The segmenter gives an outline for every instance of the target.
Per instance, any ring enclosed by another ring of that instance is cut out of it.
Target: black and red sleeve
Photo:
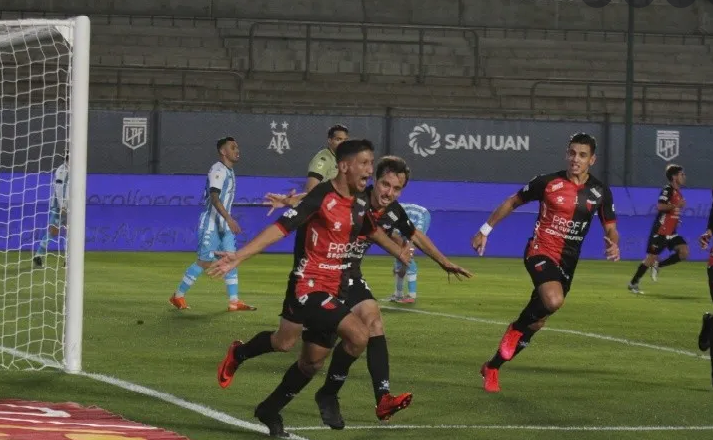
[[[605,186],[603,189],[603,193],[602,202],[599,208],[598,213],[600,220],[601,224],[604,225],[616,222],[616,218],[614,202],[612,193],[609,187]]]
[[[414,234],[416,230],[416,228],[412,221],[409,218],[406,212],[403,208],[399,203],[394,203],[394,212],[398,219],[395,223],[395,229],[397,229],[401,235],[403,237],[410,240]]]
[[[519,190],[517,194],[520,199],[523,203],[528,203],[536,200],[540,201],[544,198],[545,189],[549,180],[546,175],[539,175],[532,179],[529,183]]]
[[[274,223],[287,235],[305,223],[313,216],[318,213],[321,209],[323,201],[327,193],[324,186],[326,184],[320,184],[307,194],[298,205],[285,211],[282,216],[277,219]]]
[[[672,195],[673,195],[673,189],[670,185],[666,185],[662,190],[660,194],[658,199],[658,203],[663,204],[670,204]]]

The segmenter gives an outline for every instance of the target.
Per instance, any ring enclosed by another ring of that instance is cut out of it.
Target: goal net
[[[75,372],[81,370],[81,351],[84,231],[84,200],[86,176],[86,148],[89,42],[89,21],[85,16],[67,20],[24,20],[0,21],[0,367],[23,370],[58,367]]]

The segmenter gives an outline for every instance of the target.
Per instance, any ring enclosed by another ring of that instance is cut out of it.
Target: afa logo
[[[280,125],[283,131],[276,131],[278,124],[273,120],[270,125],[272,136],[271,140],[268,147],[268,150],[273,150],[282,155],[285,150],[290,150],[290,144],[287,135],[287,129],[289,125],[285,120]]]

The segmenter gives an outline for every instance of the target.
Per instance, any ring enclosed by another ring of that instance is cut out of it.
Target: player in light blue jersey
[[[231,137],[226,137],[218,140],[217,145],[219,160],[210,168],[207,178],[204,196],[205,209],[200,218],[198,232],[198,259],[185,272],[182,281],[173,295],[168,301],[178,309],[189,309],[185,299],[185,294],[195,282],[198,276],[214,261],[219,258],[213,252],[220,251],[236,252],[235,237],[241,230],[236,220],[232,218],[229,211],[233,203],[235,192],[235,178],[233,167],[239,158],[239,150],[237,142]],[[256,308],[248,305],[238,298],[238,280],[237,269],[233,269],[224,276],[229,302],[228,311],[237,311],[256,310]]]
[[[417,272],[418,268],[415,259],[412,259],[410,265],[406,266],[397,260],[394,265],[394,272],[396,280],[395,291],[390,300],[394,302],[405,303],[414,303],[417,295]],[[431,217],[430,212],[425,208],[419,205],[413,204],[401,204],[407,215],[416,228],[424,234],[426,234],[430,225]],[[407,280],[408,294],[404,295],[403,291],[404,277]]]
[[[69,176],[68,163],[69,165],[69,152],[65,156],[65,161],[56,170],[53,175],[52,188],[51,192],[49,218],[49,224],[46,232],[42,239],[38,244],[33,259],[35,267],[43,267],[43,258],[46,254],[49,241],[52,237],[58,237],[62,226],[66,226],[67,214],[66,216]]]

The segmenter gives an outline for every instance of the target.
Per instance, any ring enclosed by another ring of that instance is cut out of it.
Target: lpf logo
[[[595,8],[602,8],[606,6],[611,3],[611,0],[583,0],[586,5]],[[685,8],[691,6],[695,0],[666,0],[670,5],[679,8]],[[630,4],[635,8],[641,8],[646,7],[653,3],[653,0],[626,0],[626,3]],[[713,0],[708,0],[712,2]]]
[[[141,147],[147,143],[147,118],[125,117],[123,118],[122,135],[122,144],[133,150]]]
[[[270,125],[272,133],[272,137],[269,145],[267,150],[275,150],[278,154],[282,155],[284,152],[284,150],[290,150],[290,146],[289,141],[287,137],[287,129],[289,125],[285,120],[281,125],[282,131],[277,131],[278,124],[273,120]]]
[[[671,130],[657,130],[656,145],[656,155],[667,161],[669,161],[675,158],[679,155],[680,147],[680,136],[679,131]]]

